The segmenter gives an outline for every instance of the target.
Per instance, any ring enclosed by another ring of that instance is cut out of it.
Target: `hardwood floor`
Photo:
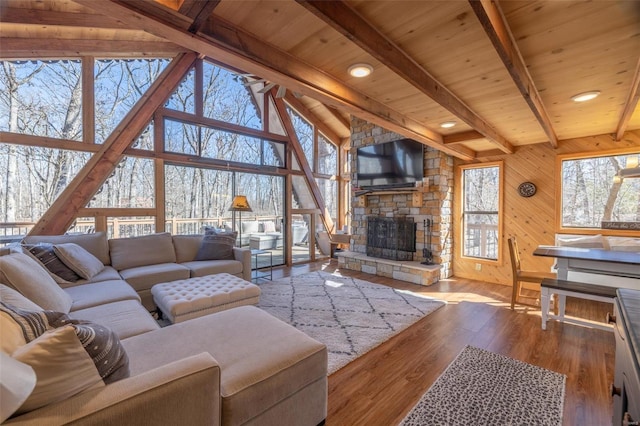
[[[608,389],[613,380],[615,349],[613,333],[606,331],[550,321],[546,331],[541,330],[540,310],[534,307],[517,306],[515,312],[509,309],[511,287],[462,279],[448,279],[428,288],[362,273],[339,269],[336,261],[332,260],[293,267],[274,269],[274,279],[286,276],[317,270],[335,272],[402,289],[406,289],[447,301],[447,305],[336,372],[329,377],[327,426],[376,425],[397,425],[466,344],[476,346],[567,375],[563,420],[565,425],[611,425],[612,399]],[[610,304],[568,298],[566,312],[570,315],[601,321],[612,308]]]

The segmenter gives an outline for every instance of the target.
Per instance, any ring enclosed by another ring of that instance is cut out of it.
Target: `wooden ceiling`
[[[466,160],[513,152],[520,146],[545,142],[556,148],[565,139],[604,134],[623,140],[625,131],[640,129],[640,1],[483,0],[457,1],[349,0],[345,1],[265,0],[99,0],[2,0],[0,7],[0,57],[7,59],[89,56],[100,57],[172,56],[183,51],[193,51],[234,68],[285,86],[289,91],[304,94],[299,102],[342,139],[349,137],[348,114],[353,114]],[[362,62],[371,64],[375,70],[369,77],[358,79],[347,74],[348,66]],[[602,92],[599,97],[589,102],[575,103],[570,99],[574,94],[594,90]],[[442,130],[440,122],[457,121],[456,127]]]

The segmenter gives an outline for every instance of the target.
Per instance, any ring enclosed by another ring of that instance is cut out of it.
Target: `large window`
[[[492,260],[498,260],[500,231],[499,222],[501,201],[500,196],[502,192],[501,183],[501,163],[495,163],[462,167],[462,182],[463,188],[462,199],[463,241],[463,256]]]
[[[561,214],[560,223],[562,228],[608,228],[635,229],[640,222],[640,174],[638,168],[638,160],[640,152],[628,152],[621,153],[607,153],[595,156],[593,154],[576,156],[577,155],[559,157],[561,178]]]

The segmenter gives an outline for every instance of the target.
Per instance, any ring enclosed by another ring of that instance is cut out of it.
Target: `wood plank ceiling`
[[[172,56],[189,50],[284,86],[290,91],[304,95],[300,102],[343,139],[349,137],[348,114],[353,114],[466,160],[511,152],[524,145],[546,143],[556,147],[567,139],[604,134],[622,139],[626,130],[640,129],[639,85],[640,53],[640,2],[633,0],[614,1],[486,0],[454,1],[383,1],[231,0],[211,1],[187,0],[3,0],[0,4],[0,57],[8,59],[87,56],[104,57]],[[352,78],[346,70],[354,63],[370,63],[375,70],[368,78]],[[576,103],[571,100],[572,95],[595,89],[602,93],[591,102]],[[445,120],[458,123],[451,130],[439,127]]]

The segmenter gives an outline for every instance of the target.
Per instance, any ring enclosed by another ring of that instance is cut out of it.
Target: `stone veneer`
[[[424,166],[424,181],[418,184],[415,192],[387,191],[395,193],[376,193],[358,197],[354,194],[352,198],[351,244],[350,251],[341,253],[339,257],[340,264],[347,268],[421,284],[431,284],[452,275],[452,211],[454,172],[453,157],[425,145]],[[366,256],[366,218],[371,215],[389,217],[400,216],[413,218],[417,224],[416,251],[413,262],[398,262]],[[352,188],[358,188],[356,173],[356,151],[358,147],[382,143],[405,138],[405,137],[353,116],[351,122],[351,154]],[[432,219],[432,239],[430,248],[432,252],[434,265],[421,265],[424,242],[424,219]]]

